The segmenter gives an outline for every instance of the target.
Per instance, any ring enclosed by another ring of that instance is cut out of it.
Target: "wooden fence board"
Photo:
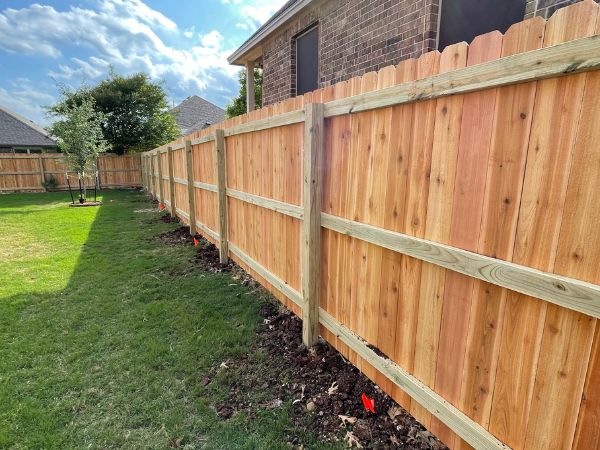
[[[558,11],[547,23],[539,17],[513,26],[503,36],[496,32],[476,38],[468,47],[464,43],[383,69],[234,118],[186,137],[194,143],[192,183],[199,232],[218,242],[215,131],[222,127],[226,136],[226,187],[231,257],[299,316],[302,267],[300,230],[304,219],[302,189],[305,103],[325,103],[321,237],[318,257],[321,265],[320,308],[322,336],[454,449],[499,446],[498,440],[514,448],[594,448],[599,445],[599,356],[600,277],[597,267],[600,260],[600,208],[597,201],[600,160],[600,74],[596,70],[599,26],[597,5],[588,0]],[[173,164],[176,213],[186,219],[186,176],[183,161]],[[144,161],[144,180],[157,193],[165,181],[156,175],[161,152]],[[366,344],[379,348],[390,360],[378,356]],[[166,145],[179,149],[184,139]]]
[[[406,203],[403,232],[409,235],[422,238],[425,234],[430,170],[434,131],[436,104],[435,100],[414,104],[412,140],[407,165],[407,180]],[[427,323],[419,324],[422,314],[426,313],[426,308],[420,302],[422,297],[420,292],[422,261],[407,258],[402,260],[401,279],[414,281],[410,283],[403,283],[403,298],[412,298],[411,314],[414,318],[409,323],[413,328],[409,332],[412,341],[410,369],[415,376],[426,384],[433,384],[432,376],[427,377],[430,370],[429,361],[435,349],[428,346],[426,330],[422,329]],[[420,57],[417,63],[417,79],[428,77],[438,73],[440,69],[440,52],[430,52]],[[409,411],[428,428],[431,416],[423,407],[413,400]]]
[[[574,75],[559,79],[538,81],[536,100],[516,239],[514,261],[546,271],[553,271],[567,180],[570,171],[571,157],[580,112],[585,76]],[[547,304],[536,299],[511,292],[508,296],[494,396],[498,406],[493,409],[491,428],[501,437],[516,447],[522,448],[532,399]],[[544,39],[544,46],[554,45],[563,41],[591,34],[594,28],[581,22],[582,17],[595,23],[595,13],[584,2],[575,9],[570,9],[567,16],[562,11],[554,15],[547,24]],[[547,221],[548,213],[559,220]],[[577,10],[588,10],[583,14],[572,14]],[[549,125],[554,133],[546,133]]]
[[[540,357],[534,387],[525,448],[557,447],[568,447],[572,445],[580,405],[570,401],[574,397],[581,398],[593,340],[596,320],[568,310],[548,305],[540,349]],[[586,75],[585,94],[581,112],[564,206],[554,270],[558,273],[569,275],[577,274],[580,279],[596,283],[600,282],[597,265],[600,255],[597,224],[600,217],[600,208],[590,200],[598,188],[598,176],[596,172],[600,159],[598,149],[598,73]],[[586,2],[556,14],[557,20],[579,22],[578,32],[588,34],[598,32],[600,16],[598,6],[592,2]],[[583,411],[595,404],[591,395],[592,403],[584,406]],[[551,408],[550,404],[560,404],[561,408]],[[573,38],[568,31],[563,39]]]
[[[496,90],[466,94],[464,98],[460,135],[456,159],[456,169],[454,189],[451,201],[451,217],[446,219],[450,227],[447,234],[449,244],[472,251],[476,250],[481,220],[484,190],[496,94]],[[462,374],[462,369],[464,362],[473,279],[452,271],[446,271],[440,328],[440,338],[436,364],[435,389],[455,406],[459,405]],[[467,61],[468,66],[495,59],[500,57],[503,36],[496,31],[476,38],[469,46]],[[450,434],[446,427],[435,418],[430,426],[432,430],[451,446],[456,438]]]
[[[530,83],[500,88],[497,97],[483,204],[483,213],[478,246],[478,253],[511,261],[525,165],[535,95],[536,83]],[[461,395],[461,409],[481,423],[488,426],[500,342],[498,330],[502,328],[507,290],[481,281],[475,281],[471,303]],[[502,57],[528,50],[522,47],[532,42],[524,38],[523,32],[506,33],[503,40]]]
[[[425,191],[428,204],[422,209],[426,212],[424,237],[437,242],[447,242],[449,233],[454,185],[463,100],[462,96],[437,99],[435,103],[435,123],[431,124],[433,131],[429,169],[428,185]],[[445,277],[445,269],[429,264],[423,264],[421,268],[418,317],[416,334],[415,367],[421,381],[432,387],[435,385],[435,373],[439,342]],[[443,73],[461,68],[466,65],[468,47],[464,42],[446,47],[440,57],[439,73]],[[427,426],[431,428],[430,417],[426,415]],[[441,432],[442,428],[438,426],[436,431]]]

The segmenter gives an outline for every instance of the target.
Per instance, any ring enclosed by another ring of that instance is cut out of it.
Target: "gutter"
[[[311,3],[314,0],[299,0],[279,15],[274,17],[271,21],[268,21],[261,27],[232,54],[227,59],[228,63],[234,65],[242,65],[243,63],[238,62],[244,55],[272,33],[278,28]]]

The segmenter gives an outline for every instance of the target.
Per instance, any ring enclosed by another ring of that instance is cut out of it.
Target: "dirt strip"
[[[237,378],[234,382],[229,397],[215,406],[218,416],[225,420],[242,411],[249,417],[254,417],[256,408],[273,409],[291,403],[288,413],[296,429],[316,434],[322,442],[345,441],[347,445],[357,448],[369,448],[386,449],[398,448],[423,450],[428,449],[440,450],[446,448],[439,440],[379,388],[342,357],[334,348],[322,340],[310,350],[304,346],[301,339],[302,329],[301,321],[266,292],[257,282],[238,266],[232,263],[220,265],[218,248],[197,235],[197,253],[194,261],[201,269],[212,272],[230,272],[235,281],[260,290],[264,301],[260,311],[263,321],[249,355],[239,360],[215,366],[201,382],[205,387],[220,372],[234,366]],[[261,387],[273,390],[273,398],[257,406],[249,400],[248,392]],[[300,436],[292,435],[287,438],[293,448],[304,448]],[[367,403],[372,400],[374,412],[367,410],[362,399],[364,393]],[[266,358],[254,358],[258,354],[266,355]]]

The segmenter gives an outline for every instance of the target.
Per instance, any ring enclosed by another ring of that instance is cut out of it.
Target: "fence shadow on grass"
[[[8,213],[20,203],[52,218],[66,215],[68,220],[38,223],[32,211],[27,220],[37,231],[45,227],[50,249],[37,267],[40,284],[13,283],[15,291],[0,298],[0,338],[4,344],[0,352],[0,447],[19,444],[34,448],[62,448],[86,441],[104,447],[150,443],[150,447],[164,448],[171,436],[186,435],[192,440],[214,428],[216,417],[205,401],[197,397],[198,375],[226,359],[242,354],[254,335],[258,305],[250,296],[239,297],[245,288],[234,285],[225,276],[204,274],[191,268],[194,247],[168,246],[152,237],[177,225],[163,223],[156,213],[143,212],[149,208],[143,193],[107,191],[101,193],[104,204],[96,210],[58,208],[42,210],[58,201],[69,201],[64,194],[21,195],[0,205]],[[67,284],[59,278],[70,270],[68,258],[75,260]],[[65,254],[52,235],[74,250]],[[12,277],[21,277],[21,269],[11,266]],[[24,253],[28,250],[17,243]]]

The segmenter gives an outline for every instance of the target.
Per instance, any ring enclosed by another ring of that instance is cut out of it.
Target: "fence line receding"
[[[588,0],[557,11],[547,22],[538,17],[512,26],[505,34],[494,32],[423,56],[228,120],[142,155],[143,185],[197,231],[219,247],[304,320],[304,341],[311,344],[317,332],[452,448],[583,449],[600,448],[600,337],[596,330],[600,309],[600,204],[596,199],[600,188],[600,7]]]

